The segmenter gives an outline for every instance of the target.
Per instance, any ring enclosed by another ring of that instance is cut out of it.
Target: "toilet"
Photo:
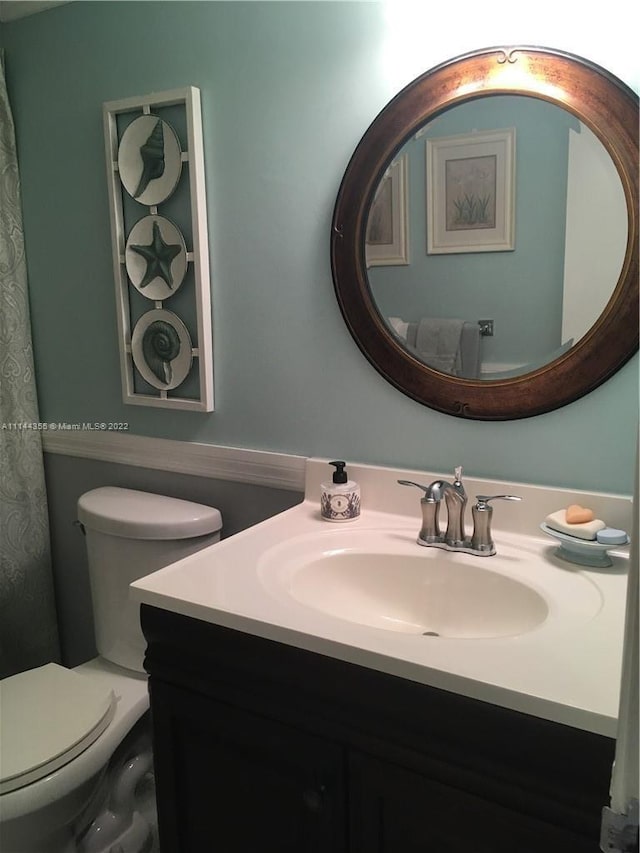
[[[129,583],[219,541],[222,522],[219,510],[183,500],[116,487],[101,487],[83,494],[78,500],[78,522],[86,535],[97,657],[71,670],[52,663],[0,681],[0,850],[5,853],[146,853],[156,848],[156,824],[146,678],[143,666],[145,643],[139,624],[139,606],[129,600]]]

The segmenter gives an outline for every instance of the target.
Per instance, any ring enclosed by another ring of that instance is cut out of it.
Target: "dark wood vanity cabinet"
[[[157,780],[163,851],[217,851],[231,853],[267,850],[318,853],[339,853],[344,850],[344,793],[343,748],[265,717],[188,690],[154,681],[152,687]]]
[[[600,813],[607,800],[615,744],[613,740],[473,700],[331,658],[143,605],[142,624],[148,645],[145,665],[149,673],[161,846],[163,853],[462,853],[598,853]]]

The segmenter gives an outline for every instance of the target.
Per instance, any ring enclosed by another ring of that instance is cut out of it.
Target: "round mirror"
[[[347,169],[337,200],[332,231],[332,268],[340,307],[359,346],[376,368],[400,390],[430,407],[465,418],[506,419],[531,416],[562,406],[599,386],[638,350],[637,97],[615,77],[579,58],[536,48],[484,50],[446,63],[412,82],[384,109],[362,139]]]

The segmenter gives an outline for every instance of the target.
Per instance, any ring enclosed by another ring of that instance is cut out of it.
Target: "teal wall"
[[[386,383],[361,355],[343,323],[333,291],[329,258],[330,221],[338,186],[352,152],[371,121],[395,92],[417,75],[451,56],[492,44],[543,44],[589,57],[635,85],[624,62],[635,53],[629,36],[615,25],[617,0],[607,7],[610,19],[565,26],[552,3],[519,21],[508,3],[495,4],[495,14],[478,17],[476,4],[462,0],[452,27],[449,7],[419,3],[413,12],[385,2],[77,2],[4,25],[1,34],[18,137],[38,385],[42,421],[128,421],[132,433],[234,446],[445,470],[460,462],[469,474],[617,492],[632,491],[638,404],[637,358],[594,393],[554,413],[509,423],[466,422],[437,413],[410,400]],[[101,108],[103,102],[188,85],[200,87],[202,96],[214,315],[216,411],[210,414],[177,412],[123,405],[121,399]]]

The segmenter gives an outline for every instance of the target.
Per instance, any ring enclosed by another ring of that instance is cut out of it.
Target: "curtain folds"
[[[26,267],[20,198],[20,187],[13,120],[6,88],[3,52],[0,48],[0,678],[59,659],[59,652],[41,438],[40,430],[25,428],[24,424],[38,424],[38,415],[30,325]]]

